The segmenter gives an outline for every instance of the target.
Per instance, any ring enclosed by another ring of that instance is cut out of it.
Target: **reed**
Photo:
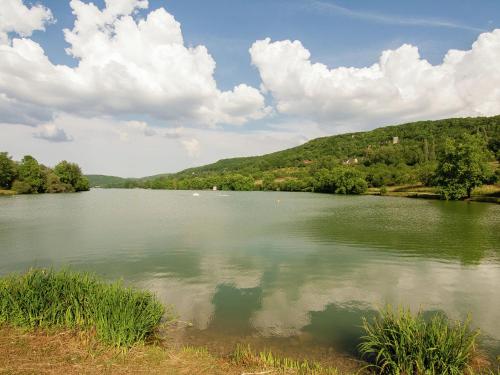
[[[151,293],[125,287],[120,283],[109,284],[101,281],[96,276],[86,273],[78,273],[66,270],[58,271],[39,269],[33,269],[25,273],[7,276],[0,279],[0,323],[5,323],[20,327],[35,328],[60,327],[74,329],[94,329],[97,336],[102,342],[117,346],[128,347],[138,342],[143,342],[156,330],[165,311],[164,307]]]
[[[414,315],[407,309],[400,308],[395,311],[391,307],[387,307],[370,323],[364,318],[363,325],[365,333],[359,346],[360,351],[364,358],[371,363],[370,367],[380,374],[407,374],[450,375],[472,373],[470,365],[474,352],[478,331],[470,330],[470,319],[463,322],[452,322],[440,313],[434,315],[427,321],[421,313]]]

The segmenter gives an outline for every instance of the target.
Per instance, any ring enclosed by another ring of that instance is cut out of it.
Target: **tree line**
[[[89,190],[89,180],[83,175],[79,166],[75,163],[71,163],[66,161],[62,161],[56,165],[53,169],[41,164],[33,157],[29,155],[24,156],[21,161],[14,161],[10,155],[6,152],[0,152],[0,189],[8,190],[12,190],[20,194],[57,193],[76,192]]]
[[[398,154],[404,146],[400,144],[385,144],[377,148],[370,148],[366,155],[346,160],[328,156],[308,161],[305,166],[281,168],[250,173],[241,168],[238,172],[228,171],[204,171],[203,167],[186,171],[176,174],[153,178],[124,180],[120,183],[115,183],[112,187],[187,190],[196,190],[211,189],[214,185],[220,190],[232,190],[236,191],[253,190],[315,192],[343,194],[361,194],[369,188],[384,188],[388,186],[416,184],[436,188],[444,199],[459,199],[470,197],[473,189],[484,184],[496,184],[500,179],[500,170],[494,165],[500,154],[491,149],[491,140],[480,131],[473,134],[463,133],[460,137],[443,139],[438,150],[435,143],[425,138],[420,142],[423,159],[412,164],[398,159]]]

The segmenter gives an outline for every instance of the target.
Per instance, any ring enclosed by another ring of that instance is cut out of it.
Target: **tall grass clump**
[[[421,312],[414,316],[408,309],[400,308],[394,311],[391,307],[387,307],[370,323],[364,318],[363,325],[365,333],[359,346],[360,353],[371,363],[371,367],[381,374],[436,375],[449,375],[461,374],[471,370],[470,365],[478,332],[470,329],[470,321],[468,320],[462,323],[449,321],[444,315],[439,313],[435,314],[429,319],[425,319]]]
[[[118,346],[130,346],[137,342],[142,342],[156,330],[165,311],[164,307],[151,293],[121,286],[121,283],[108,284],[101,281],[96,277],[87,273],[78,273],[66,270],[58,271],[38,269],[33,269],[24,274],[14,274],[0,279],[0,322],[26,328],[46,327],[57,327],[95,330],[98,339],[105,343]]]

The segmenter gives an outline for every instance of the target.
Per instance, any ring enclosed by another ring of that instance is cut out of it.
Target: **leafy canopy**
[[[64,161],[58,164],[54,170],[38,163],[36,159],[29,155],[24,156],[20,162],[16,162],[5,152],[0,152],[0,189],[11,189],[20,194],[47,193],[53,193],[83,191],[89,190],[89,183],[87,178],[83,176],[80,168],[77,164]]]
[[[59,178],[62,183],[68,184],[72,186],[75,191],[85,191],[89,189],[89,184],[87,178],[83,176],[80,167],[76,163],[72,163],[65,161],[63,161],[55,166],[54,171]]]
[[[18,168],[19,179],[29,185],[32,188],[28,191],[31,193],[40,193],[44,192],[45,178],[42,168],[34,157],[27,155],[23,157],[23,158]]]
[[[490,153],[488,152],[484,138],[479,135],[464,134],[461,139],[456,140],[448,139],[445,142],[444,148],[439,160],[436,172],[436,181],[444,198],[453,200],[460,199],[466,196],[470,198],[472,190],[476,187],[482,185],[488,178],[492,174],[487,162],[490,158]]]
[[[0,152],[0,189],[10,189],[15,178],[17,174],[17,170],[15,162],[12,159],[6,152]]]

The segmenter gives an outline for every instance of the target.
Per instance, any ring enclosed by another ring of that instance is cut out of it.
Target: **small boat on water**
[[[198,193],[193,193],[192,195],[195,197],[199,197],[201,195]]]

